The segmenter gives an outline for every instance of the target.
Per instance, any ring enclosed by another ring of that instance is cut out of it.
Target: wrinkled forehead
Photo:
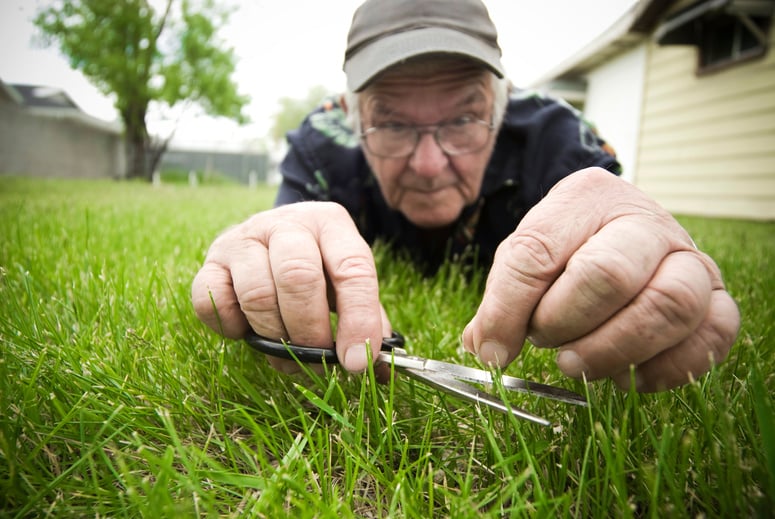
[[[360,94],[360,110],[370,113],[382,113],[396,110],[396,106],[406,104],[407,100],[431,101],[456,107],[474,105],[490,105],[493,97],[493,83],[494,75],[487,69],[468,60],[445,58],[426,58],[409,61],[393,67],[381,75]]]

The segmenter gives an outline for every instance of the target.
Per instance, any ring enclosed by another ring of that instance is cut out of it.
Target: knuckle
[[[593,167],[589,167],[577,172],[578,176],[576,180],[581,183],[584,187],[592,189],[592,188],[596,188],[600,189],[600,184],[609,181],[614,181],[617,177],[613,175],[608,171],[600,167],[595,166]],[[575,175],[570,176],[574,177]]]
[[[273,266],[274,278],[277,289],[284,294],[291,295],[300,295],[318,292],[325,286],[325,280],[321,265],[306,258],[286,258],[278,266]]]
[[[348,221],[352,219],[346,209],[339,203],[327,201],[307,201],[280,207],[275,210],[277,210],[289,213],[288,217],[282,220],[294,219],[299,222],[309,222],[312,217],[317,223],[340,222],[344,219]]]
[[[278,304],[276,291],[273,284],[269,282],[262,282],[243,289],[237,293],[239,304],[243,312],[247,313],[276,311]]]
[[[706,317],[712,301],[711,281],[704,270],[698,270],[696,262],[690,261],[693,257],[679,252],[667,257],[658,271],[641,293],[646,319],[650,315],[660,319],[668,330],[681,331],[685,335],[697,329]]]
[[[242,242],[250,235],[250,231],[257,216],[255,215],[248,220],[240,224],[232,226],[225,230],[214,239],[209,248],[206,257],[216,260],[222,260],[226,258],[236,249],[242,246]]]
[[[718,290],[712,293],[707,309],[700,313],[702,321],[696,327],[684,332],[673,347],[663,351],[637,368],[642,375],[642,386],[638,390],[649,391],[658,391],[680,386],[707,373],[713,366],[725,360],[737,336],[739,328],[739,312],[735,303],[726,291]],[[674,312],[674,316],[681,315]]]
[[[341,204],[333,202],[322,202],[321,205],[325,210],[330,212],[335,215],[340,216],[345,216],[349,219],[349,214],[346,210]]]
[[[372,284],[376,279],[376,269],[372,257],[364,254],[354,254],[341,259],[337,264],[333,265],[330,274],[332,281],[336,284],[345,282],[350,284],[359,283],[365,283]]]
[[[512,233],[498,248],[496,252],[496,261],[506,269],[512,278],[529,285],[534,285],[536,281],[545,282],[555,278],[562,267],[558,262],[553,251],[557,250],[551,238],[544,234],[533,230]]]
[[[691,328],[696,328],[706,315],[710,302],[710,292],[708,284],[700,285],[678,277],[671,277],[666,287],[657,287],[659,298],[663,303],[662,315],[671,323],[676,324],[683,323]]]
[[[240,313],[244,315],[252,328],[256,333],[269,337],[285,337],[287,334],[281,318],[276,290],[271,282],[265,282],[240,291],[238,298]]]
[[[643,293],[646,312],[659,317],[670,326],[681,329],[695,329],[704,316],[707,308],[707,301],[703,300],[698,294],[684,283],[676,280],[668,286],[648,287]]]
[[[588,193],[593,193],[603,191],[612,182],[616,182],[620,179],[608,171],[602,168],[595,166],[580,170],[562,179],[555,187],[560,189],[572,187],[574,190],[578,189]]]
[[[568,262],[566,273],[578,279],[580,289],[589,291],[595,300],[606,299],[615,295],[626,294],[634,294],[641,285],[636,277],[633,263],[628,257],[615,249],[607,250],[605,255],[580,251]]]

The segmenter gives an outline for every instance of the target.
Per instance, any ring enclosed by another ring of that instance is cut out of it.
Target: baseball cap
[[[443,54],[460,55],[481,63],[500,77],[506,75],[500,60],[501,50],[497,41],[497,31],[484,4],[479,0],[366,0],[354,13],[348,37],[344,65],[348,88],[355,92],[360,91],[381,72],[392,66],[417,56],[429,54]]]

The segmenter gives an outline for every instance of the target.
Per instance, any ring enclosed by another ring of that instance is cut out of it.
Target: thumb
[[[392,335],[393,331],[392,325],[390,321],[384,306],[380,305],[382,324],[382,331],[383,337],[389,337]]]
[[[562,270],[562,263],[554,264],[551,244],[547,245],[548,238],[538,233],[518,230],[499,246],[488,278],[482,301],[475,315],[464,330],[462,339],[465,349],[478,355],[483,363],[505,368],[520,352],[525,341],[532,313],[543,295]]]

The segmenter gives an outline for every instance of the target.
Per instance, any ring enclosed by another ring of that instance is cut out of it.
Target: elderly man
[[[336,349],[343,368],[357,373],[367,367],[366,343],[375,351],[392,329],[380,302],[377,276],[369,244],[378,238],[410,251],[422,268],[432,269],[450,256],[477,254],[479,264],[491,267],[480,307],[462,334],[463,345],[486,363],[505,367],[518,355],[527,337],[539,347],[558,347],[557,364],[569,377],[612,378],[621,388],[630,386],[630,368],[634,365],[637,390],[652,391],[674,387],[702,374],[727,356],[739,328],[739,313],[713,261],[695,247],[687,232],[659,205],[614,174],[620,167],[605,145],[568,105],[511,89],[501,63],[496,30],[480,0],[368,0],[354,13],[344,64],[349,93],[311,114],[297,131],[289,134],[290,152],[281,165],[283,178],[275,208],[255,215],[216,238],[192,286],[192,299],[199,318],[230,338],[242,338],[251,327],[259,335],[327,348],[334,345],[328,311],[337,311]],[[274,366],[284,370],[290,366],[273,358]]]

